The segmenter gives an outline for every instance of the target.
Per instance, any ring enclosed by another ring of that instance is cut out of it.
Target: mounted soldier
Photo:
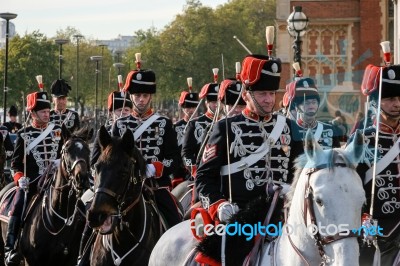
[[[54,108],[50,113],[50,121],[60,126],[64,123],[69,130],[71,132],[72,132],[80,127],[80,121],[78,113],[74,111],[67,108],[67,100],[68,94],[71,88],[67,82],[63,79],[58,79],[52,82],[51,89],[51,93],[53,98]]]
[[[153,189],[157,205],[166,219],[168,228],[173,226],[181,221],[182,217],[178,210],[176,203],[169,191],[171,187],[171,179],[173,179],[173,171],[179,166],[181,162],[177,145],[177,138],[170,119],[155,113],[151,106],[153,96],[156,92],[156,77],[154,71],[141,69],[141,55],[137,52],[136,59],[137,69],[129,72],[124,88],[125,93],[129,91],[133,106],[133,111],[131,115],[116,120],[113,127],[112,132],[114,136],[122,136],[126,130],[130,130],[134,136],[136,144],[148,165],[147,175]]]
[[[219,110],[217,110],[217,99],[219,87],[218,80],[218,69],[214,67],[213,71],[214,75],[214,83],[209,83],[205,84],[201,90],[199,97],[202,103],[205,99],[206,112],[202,115],[188,122],[183,141],[182,146],[182,156],[184,163],[191,173],[194,178],[196,175],[197,163],[201,156],[200,154],[202,146],[204,147],[206,141],[206,137],[209,130],[214,121],[216,121],[220,118],[216,116],[218,116]]]
[[[6,265],[19,265],[19,259],[14,250],[15,243],[18,237],[21,224],[21,220],[24,214],[25,208],[32,196],[36,194],[38,181],[39,177],[44,174],[47,167],[60,157],[62,144],[61,133],[61,127],[50,122],[50,101],[46,92],[41,91],[33,93],[27,95],[27,110],[29,114],[27,121],[31,118],[31,124],[24,127],[18,131],[17,136],[14,153],[12,159],[11,165],[14,172],[14,181],[17,186],[16,194],[14,199],[9,222],[4,250],[5,250]]]
[[[7,127],[8,131],[12,134],[16,134],[18,130],[22,128],[22,124],[17,122],[17,117],[18,113],[17,109],[15,105],[12,105],[9,109],[8,113],[9,119],[9,121],[4,123],[3,125]]]
[[[109,94],[108,99],[108,106],[107,104],[108,112],[108,118],[105,127],[111,135],[112,127],[115,121],[119,118],[129,116],[132,111],[132,102],[130,98],[130,94],[128,92],[120,91],[114,91]],[[97,140],[94,144],[91,157],[91,166],[93,166],[96,162],[101,153],[101,149]]]
[[[360,265],[373,265],[373,262],[379,262],[383,265],[400,265],[400,207],[400,191],[399,178],[400,174],[399,165],[400,150],[399,146],[400,138],[400,65],[390,65],[390,57],[385,59],[386,63],[383,67],[368,65],[365,71],[361,88],[363,93],[368,96],[370,104],[377,109],[377,116],[372,126],[365,129],[365,147],[363,159],[356,169],[362,179],[367,198],[367,204],[365,210],[370,212],[363,215],[363,226],[368,228],[373,226],[377,234],[364,234],[364,244],[360,250]],[[354,141],[352,136],[349,142]]]
[[[295,141],[304,141],[306,133],[308,129],[312,129],[312,131],[316,140],[323,149],[328,149],[340,147],[339,133],[336,128],[329,124],[317,120],[317,115],[320,104],[320,97],[317,88],[313,79],[304,77],[300,77],[288,86],[294,86],[292,93],[289,97],[291,101],[287,109],[291,109],[293,104],[296,111],[297,116],[296,120],[292,120],[293,126],[292,136]]]
[[[199,104],[199,97],[198,93],[192,91],[192,79],[190,76],[187,80],[189,91],[183,91],[181,92],[178,104],[181,109],[183,113],[183,118],[178,121],[174,124],[174,129],[177,135],[177,142],[180,155],[181,154],[184,138],[185,130],[189,121],[193,120],[196,117]],[[191,174],[186,168],[183,163],[176,172],[174,176],[182,178],[179,181],[176,177],[173,181],[172,187],[175,187],[181,182],[185,179],[190,179]]]

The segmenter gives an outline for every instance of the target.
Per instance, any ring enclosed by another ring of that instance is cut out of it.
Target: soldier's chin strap
[[[140,114],[140,115],[144,113],[150,108],[151,100],[152,99],[151,96],[147,104],[142,109],[138,107],[134,101],[132,101],[133,106],[135,110],[136,111],[138,111],[136,112]]]
[[[248,91],[250,96],[252,99],[254,103],[258,113],[261,116],[267,116],[271,114],[272,112],[272,111],[270,112],[265,112],[258,102],[255,98],[253,92],[254,91]],[[273,108],[271,109],[273,110]]]

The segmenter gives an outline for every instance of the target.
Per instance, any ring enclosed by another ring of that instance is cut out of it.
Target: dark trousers
[[[165,218],[167,223],[168,228],[170,228],[179,223],[182,222],[182,216],[180,212],[179,213],[179,208],[175,199],[168,189],[164,188],[161,188],[154,190],[154,194],[156,203],[160,211]]]

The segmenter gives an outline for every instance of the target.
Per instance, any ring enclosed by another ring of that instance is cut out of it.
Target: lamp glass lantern
[[[293,11],[289,16],[287,20],[288,25],[287,27],[288,31],[291,36],[296,37],[297,34],[301,36],[303,36],[308,25],[309,21],[307,17],[302,11],[302,7],[300,6],[293,6]]]

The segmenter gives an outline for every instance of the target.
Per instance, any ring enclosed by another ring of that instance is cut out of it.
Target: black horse
[[[42,191],[38,193],[32,204],[28,210],[24,222],[23,231],[20,241],[20,251],[24,257],[27,265],[76,265],[78,254],[80,240],[85,223],[84,208],[80,200],[81,193],[89,187],[89,163],[90,151],[87,141],[93,136],[93,129],[83,128],[71,134],[67,128],[63,126],[62,131],[62,135],[64,142],[61,153],[61,158],[57,168],[54,173],[42,177]]]
[[[147,193],[148,189],[146,178],[146,162],[136,147],[132,133],[128,131],[121,137],[111,137],[103,126],[99,129],[98,138],[102,152],[95,166],[95,194],[91,207],[88,212],[88,221],[90,226],[100,232],[95,240],[90,257],[91,265],[147,265],[152,249],[159,238],[161,233],[159,218],[153,202],[152,196]]]

